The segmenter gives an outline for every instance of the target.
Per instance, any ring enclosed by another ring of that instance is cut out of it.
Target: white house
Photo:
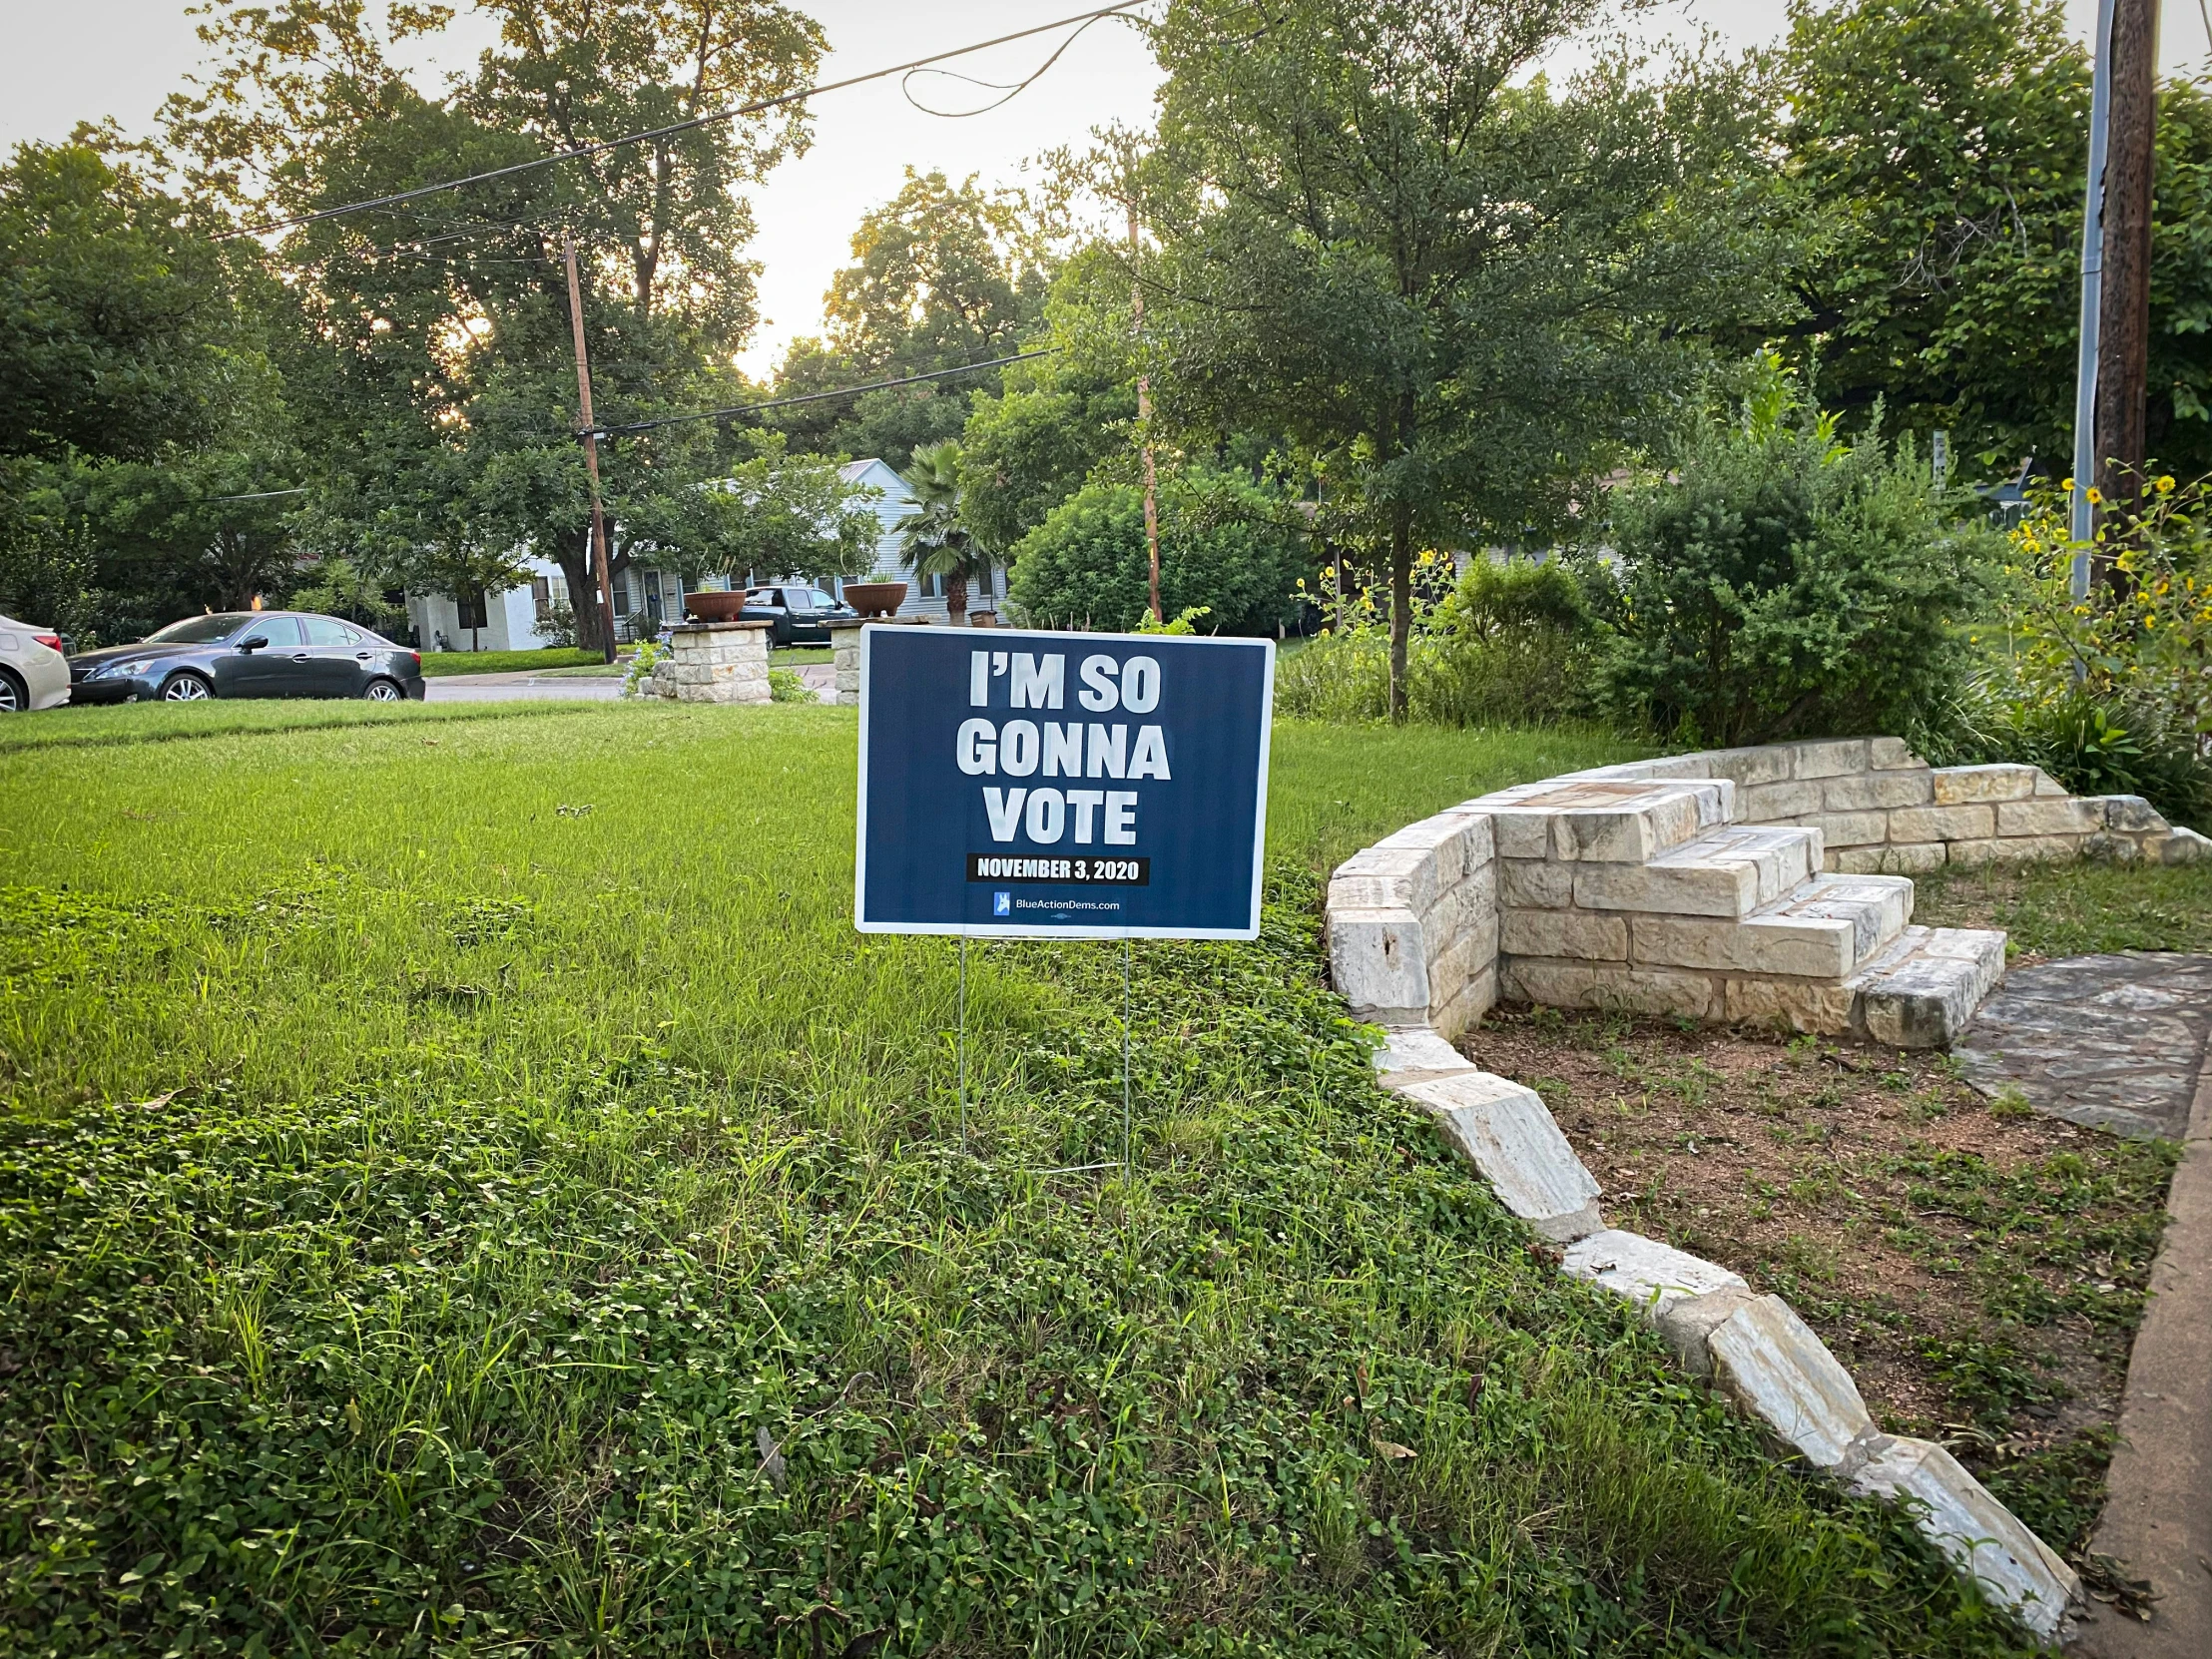
[[[532,573],[528,584],[471,598],[409,592],[406,603],[418,646],[424,650],[527,650],[555,644],[554,613],[573,613],[576,602],[558,565],[531,553],[522,560]],[[870,458],[848,462],[838,470],[845,481],[879,491],[869,505],[879,526],[868,576],[908,582],[910,591],[898,614],[945,617],[947,608],[942,578],[915,579],[902,563],[898,523],[917,503],[908,483],[883,461]],[[650,637],[666,622],[682,619],[686,585],[678,575],[633,564],[611,579],[618,638],[627,641]],[[968,591],[969,612],[997,609],[1004,592],[1004,570],[994,566]],[[781,573],[749,572],[740,584],[720,575],[695,580],[690,591],[719,591],[778,579]]]
[[[896,525],[916,504],[916,496],[903,478],[880,459],[866,458],[845,463],[838,471],[845,482],[873,488],[881,492],[870,504],[880,526],[869,576],[880,579],[906,581],[910,589],[898,615],[944,617],[947,612],[944,581],[935,577],[916,579],[906,568],[901,559],[902,540]],[[995,564],[968,588],[968,611],[996,611],[1003,599],[1005,571]]]

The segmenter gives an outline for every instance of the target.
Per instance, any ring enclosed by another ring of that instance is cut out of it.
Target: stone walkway
[[[2013,1086],[2037,1109],[2073,1122],[2132,1136],[2183,1139],[2208,1040],[2212,1040],[2212,955],[2126,952],[2061,959],[2012,970],[1983,1005],[1954,1050],[1971,1084],[1988,1095]]]

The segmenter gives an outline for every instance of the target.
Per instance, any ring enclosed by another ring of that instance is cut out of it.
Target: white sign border
[[[1248,927],[1208,929],[1040,924],[942,924],[869,921],[864,912],[866,868],[871,637],[878,629],[899,624],[863,624],[859,641],[854,902],[853,917],[856,931],[871,934],[900,934],[992,939],[1030,937],[1106,939],[1162,938],[1253,941],[1261,926],[1277,642],[1265,637],[1087,633],[1025,629],[977,630],[995,650],[998,642],[1015,640],[1090,641],[1152,645],[1164,638],[1175,639],[1177,649],[1190,644],[1264,650],[1263,700]]]

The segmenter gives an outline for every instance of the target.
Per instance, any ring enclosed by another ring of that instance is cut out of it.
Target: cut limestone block
[[[1822,874],[1811,878],[1785,897],[1739,921],[1638,915],[1633,918],[1634,961],[1749,973],[1841,980],[1897,935],[1910,919],[1913,891],[1910,880],[1879,875],[1847,876]]]
[[[2212,841],[2189,828],[2177,827],[2165,833],[2144,835],[2141,844],[2145,858],[2169,864],[2194,862],[2212,855]]]
[[[1413,1083],[1479,1070],[1433,1029],[1422,1025],[1387,1032],[1385,1043],[1371,1056],[1380,1081],[1384,1088],[1401,1089]]]
[[[1707,1341],[1716,1385],[1818,1469],[1833,1470],[1842,1462],[1855,1440],[1874,1426],[1854,1382],[1835,1357],[1780,1297],[1766,1296],[1747,1302],[1713,1329]]]
[[[1853,1029],[1876,1041],[1909,1048],[1946,1046],[1956,1038],[2003,973],[2005,934],[1996,930],[1927,928],[1908,927],[1890,947],[1845,983],[1854,995]]]
[[[1843,985],[1793,979],[1731,978],[1725,982],[1723,1006],[1719,1015],[1732,1023],[1786,1026],[1792,1030],[1838,1036],[1851,1031],[1855,993]]]
[[[1855,1493],[1913,1507],[1916,1524],[1953,1563],[1976,1580],[1990,1599],[2010,1609],[2025,1627],[2047,1642],[2060,1638],[2069,1605],[2078,1598],[2080,1587],[2077,1574],[1989,1493],[1939,1444],[1908,1437],[1880,1435],[1869,1442],[1867,1460],[1846,1482]]]
[[[1500,918],[1499,945],[1507,954],[1572,958],[1600,961],[1626,961],[1629,955],[1629,923],[1620,913],[1567,909],[1505,908]]]
[[[1639,865],[1588,862],[1576,866],[1574,901],[1585,908],[1637,910],[1668,914],[1740,918],[1786,894],[1822,866],[1823,840],[1818,830],[1793,827],[1761,828],[1736,826],[1710,830]]]
[[[1681,1303],[1720,1291],[1749,1289],[1743,1279],[1729,1270],[1628,1231],[1605,1230],[1578,1241],[1566,1251],[1562,1268],[1569,1276],[1592,1283],[1631,1303],[1654,1325]]]
[[[1432,849],[1412,846],[1389,848],[1371,845],[1349,858],[1332,873],[1329,896],[1333,907],[1341,903],[1348,908],[1401,908],[1418,917],[1437,901],[1440,890],[1436,857]]]
[[[2101,830],[2106,827],[2108,807],[2103,800],[2066,797],[2017,800],[1996,805],[1996,832],[1999,837],[2077,835]]]
[[[1599,1231],[1603,1224],[1597,1206],[1599,1186],[1573,1152],[1538,1096],[1531,1090],[1493,1074],[1477,1072],[1407,1086],[1402,1092],[1430,1109],[1451,1149],[1480,1172],[1505,1207],[1545,1238],[1564,1243]]]
[[[1454,808],[1404,828],[1377,843],[1377,848],[1384,851],[1419,850],[1434,856],[1437,879],[1446,886],[1490,861],[1493,854],[1493,830],[1488,817]]]
[[[2167,822],[2142,797],[2119,795],[2095,798],[2105,809],[2105,827],[2116,830],[2135,831],[2159,831],[2168,829]]]
[[[1465,804],[1463,811],[1486,814],[1494,822],[1496,853],[1508,857],[1639,863],[1730,819],[1735,785],[1727,780],[1551,780],[1501,791]]]
[[[1427,1024],[1430,995],[1422,933],[1418,922],[1402,909],[1386,908],[1339,910],[1333,906],[1327,919],[1333,983],[1360,1019],[1390,1026]]]
[[[2032,766],[2012,764],[1994,764],[1936,769],[1932,774],[1935,801],[1938,806],[2022,800],[2035,795],[2039,772]]]

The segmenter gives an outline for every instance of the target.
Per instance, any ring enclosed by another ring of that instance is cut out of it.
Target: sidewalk
[[[2126,1578],[2148,1580],[2157,1598],[2145,1623],[2103,1602],[2092,1602],[2068,1651],[2088,1659],[2203,1659],[2212,1654],[2212,1043],[2200,1062],[2179,1165],[2168,1196],[2170,1224],[2152,1271],[2150,1306],[2134,1342],[2119,1427],[2121,1439],[2107,1474],[2107,1503],[2090,1551],[2115,1558]]]

